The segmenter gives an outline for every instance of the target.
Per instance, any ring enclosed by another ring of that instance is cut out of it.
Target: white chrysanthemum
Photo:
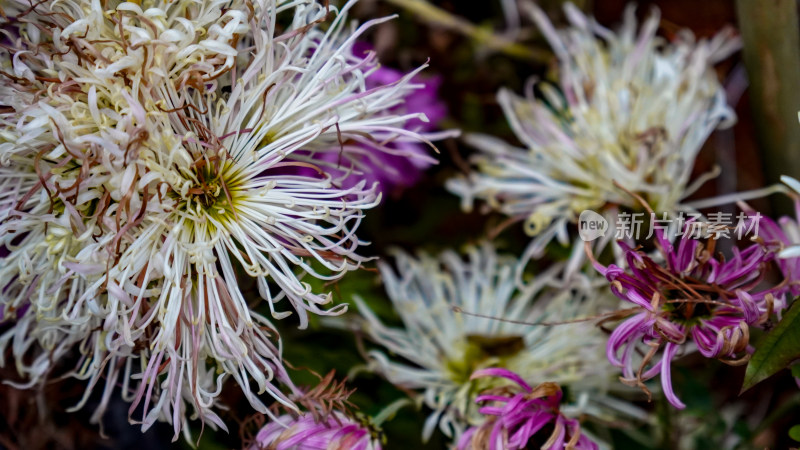
[[[42,381],[71,350],[79,349],[82,357],[72,375],[90,381],[85,400],[96,384],[105,384],[104,398],[93,419],[98,419],[115,387],[120,387],[123,397],[144,408],[143,427],[160,418],[172,423],[177,433],[189,414],[225,427],[212,410],[225,377],[235,378],[256,410],[268,412],[256,394],[267,392],[281,403],[290,403],[274,384],[278,381],[292,387],[281,364],[278,336],[266,317],[251,310],[239,284],[248,282],[268,304],[273,317],[282,318],[295,311],[305,327],[308,313],[337,314],[344,306],[326,309],[331,294],[313,292],[302,276],[333,279],[362,263],[355,233],[365,210],[378,204],[375,188],[363,182],[340,188],[312,157],[314,152],[380,151],[393,141],[427,141],[426,137],[403,127],[407,120],[425,115],[401,113],[403,98],[419,86],[409,83],[413,73],[395,83],[367,90],[363,79],[378,65],[373,54],[356,58],[350,48],[361,33],[380,19],[356,28],[346,25],[345,12],[352,2],[338,12],[309,0],[265,1],[144,0],[140,2],[46,1],[31,7],[21,0],[2,6],[16,28],[8,26],[17,52],[0,52],[0,104],[0,245],[9,251],[0,264],[0,301],[6,317],[17,321],[0,339],[0,364],[9,347],[20,373],[30,385]],[[316,25],[332,17],[325,30]]]
[[[467,262],[454,252],[446,251],[437,258],[423,254],[416,258],[399,251],[395,253],[396,270],[383,263],[380,267],[383,281],[394,308],[402,320],[404,328],[386,327],[362,301],[356,298],[360,310],[366,319],[364,326],[367,335],[398,358],[391,358],[381,351],[370,351],[371,365],[395,385],[420,391],[420,398],[432,411],[422,435],[427,439],[437,424],[446,435],[459,434],[467,424],[474,425],[482,421],[474,401],[481,387],[469,378],[476,369],[498,365],[517,373],[532,384],[550,381],[569,387],[574,400],[593,392],[581,400],[596,400],[612,380],[610,366],[605,359],[603,334],[590,322],[582,322],[555,326],[529,325],[524,323],[551,322],[590,316],[597,311],[600,296],[589,289],[566,285],[558,279],[559,265],[535,278],[524,290],[518,290],[514,278],[517,261],[514,257],[498,256],[491,245],[469,249]]]
[[[575,223],[583,210],[590,209],[600,212],[620,205],[636,207],[636,200],[613,183],[618,183],[627,190],[642,195],[656,212],[671,212],[680,209],[680,202],[708,177],[703,177],[688,187],[695,158],[708,136],[715,128],[731,124],[736,117],[711,66],[738,47],[738,41],[725,31],[709,41],[696,41],[689,31],[682,31],[670,42],[656,35],[660,18],[655,10],[638,31],[633,6],[626,9],[623,26],[616,34],[584,16],[574,5],[566,4],[565,10],[572,27],[556,30],[541,10],[531,4],[532,16],[551,45],[558,60],[558,84],[530,83],[523,98],[504,88],[498,93],[498,100],[516,136],[525,147],[521,149],[493,137],[482,135],[469,135],[466,140],[481,151],[472,160],[476,170],[470,177],[450,180],[447,188],[463,198],[463,207],[470,209],[475,199],[485,200],[491,208],[524,221],[527,234],[536,237],[529,252],[536,255],[555,235],[564,245],[568,241],[567,224]],[[534,87],[542,94],[534,96]]]

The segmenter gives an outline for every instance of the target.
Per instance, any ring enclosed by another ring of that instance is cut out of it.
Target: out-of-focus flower
[[[366,180],[368,185],[378,182],[378,190],[384,194],[393,192],[396,188],[408,187],[417,182],[424,170],[437,162],[429,155],[430,151],[422,144],[414,142],[384,142],[382,151],[375,151],[374,147],[376,143],[361,143],[355,146],[345,142],[341,147],[342,151],[317,153],[309,155],[312,160],[316,160],[328,165],[327,171],[335,182],[346,188],[352,187],[362,180]],[[445,105],[436,95],[442,80],[438,77],[424,77],[417,75],[410,81],[420,87],[405,98],[403,103],[393,108],[394,112],[417,113],[424,113],[428,121],[410,119],[404,128],[425,134],[429,137],[437,139],[457,135],[455,131],[433,133],[437,125],[447,114]],[[406,75],[401,72],[385,66],[377,66],[365,79],[365,86],[369,89],[398,82]],[[372,49],[366,42],[357,42],[353,47],[354,57],[370,57]],[[293,169],[311,173],[311,169],[302,167]]]
[[[476,169],[469,177],[448,180],[448,189],[462,197],[464,208],[470,209],[476,199],[486,200],[489,207],[524,222],[526,233],[535,237],[528,252],[535,256],[556,236],[563,245],[570,241],[566,226],[576,222],[582,210],[591,209],[601,213],[611,212],[620,205],[634,207],[632,198],[616,187],[615,183],[644,197],[656,211],[671,212],[680,208],[680,202],[709,177],[701,177],[689,186],[690,177],[696,156],[708,136],[716,127],[730,125],[736,117],[711,66],[737,48],[738,42],[728,30],[707,41],[696,41],[689,31],[682,31],[670,42],[656,35],[660,17],[655,10],[638,30],[633,5],[627,9],[622,27],[618,32],[612,32],[583,15],[574,5],[566,4],[565,11],[572,27],[557,31],[542,11],[530,3],[532,16],[553,49],[558,60],[558,85],[531,82],[523,98],[505,89],[499,91],[498,100],[515,134],[525,147],[521,149],[493,137],[482,135],[467,135],[467,141],[481,151],[471,160]]]
[[[477,397],[476,402],[486,404],[480,408],[479,412],[487,416],[486,422],[479,426],[469,428],[460,438],[458,446],[459,450],[488,449],[518,450],[539,447],[545,450],[556,450],[566,448],[584,450],[598,449],[597,445],[580,432],[580,423],[576,420],[565,417],[559,410],[563,393],[557,384],[550,382],[544,382],[532,389],[518,374],[506,369],[496,368],[487,368],[475,372],[470,378],[475,379],[487,377],[504,378],[513,382],[516,386],[503,386],[487,390]]]
[[[594,291],[564,284],[558,278],[559,265],[540,275],[522,290],[517,289],[514,276],[517,261],[514,257],[498,256],[490,244],[470,249],[468,262],[451,250],[436,257],[421,254],[416,258],[399,251],[395,253],[395,270],[385,263],[380,265],[382,278],[395,310],[402,320],[404,328],[388,328],[360,299],[356,299],[365,320],[365,333],[397,358],[392,360],[382,351],[370,351],[370,365],[395,385],[421,392],[417,398],[432,410],[422,434],[426,440],[438,425],[447,436],[457,436],[466,426],[480,424],[484,418],[478,411],[474,401],[478,385],[470,377],[475,370],[493,366],[506,368],[517,373],[528,383],[552,381],[569,386],[574,397],[589,392],[589,401],[597,401],[609,384],[611,368],[604,359],[601,332],[588,322],[555,326],[531,325],[537,322],[552,322],[594,314],[599,296]]]
[[[388,83],[368,86],[365,81],[378,66],[374,54],[354,57],[352,47],[367,28],[388,19],[378,19],[355,28],[346,24],[347,3],[340,11],[312,1],[149,0],[116,3],[13,0],[4,4],[5,21],[20,29],[10,48],[0,49],[0,245],[8,251],[0,264],[0,303],[6,321],[16,316],[16,323],[0,337],[0,365],[10,348],[18,370],[32,385],[41,382],[71,350],[80,350],[81,359],[71,375],[89,382],[83,404],[97,384],[106,386],[93,420],[98,420],[115,388],[136,408],[143,405],[143,428],[160,418],[172,422],[176,435],[189,415],[225,427],[213,410],[225,378],[233,377],[256,410],[267,412],[257,394],[267,393],[287,405],[292,404],[276,385],[281,382],[293,389],[280,360],[279,336],[266,317],[250,309],[240,286],[250,285],[266,301],[274,319],[296,313],[304,328],[308,313],[339,314],[345,305],[329,308],[331,294],[313,291],[303,276],[332,280],[361,264],[355,232],[366,210],[378,204],[380,196],[363,178],[344,188],[333,181],[327,167],[302,155],[321,152],[337,153],[355,148],[404,153],[389,146],[430,140],[407,126],[410,120],[426,120],[423,113],[406,113],[397,107],[419,86],[411,82],[420,69]],[[313,175],[283,175],[283,168],[312,167]],[[332,17],[327,27],[316,25]]]
[[[749,361],[748,349],[750,328],[765,323],[773,313],[785,307],[784,283],[767,287],[761,285],[778,248],[774,243],[759,241],[741,250],[734,248],[731,258],[714,254],[716,240],[708,240],[705,245],[685,233],[674,246],[661,230],[656,230],[656,241],[661,263],[637,248],[632,248],[623,242],[618,242],[623,250],[628,270],[613,264],[606,267],[593,260],[594,268],[606,277],[613,293],[634,306],[620,312],[626,319],[615,328],[607,343],[607,358],[616,366],[622,368],[624,383],[640,387],[650,394],[643,382],[660,374],[662,387],[668,401],[677,408],[685,407],[673,391],[671,379],[671,363],[678,353],[697,349],[705,358],[716,358],[733,365]]]
[[[369,152],[364,159],[369,168],[365,172],[366,178],[372,182],[379,182],[381,191],[388,192],[395,186],[402,187],[411,186],[419,180],[423,171],[431,166],[430,151],[418,143],[410,142],[390,143],[393,152]],[[423,86],[407,97],[404,104],[398,107],[407,112],[424,113],[428,120],[427,122],[412,118],[407,124],[405,128],[431,134],[447,113],[446,105],[438,98],[438,91],[441,84],[441,78],[416,76],[412,81]],[[404,74],[396,69],[381,66],[366,79],[367,86],[371,87],[393,83],[401,79]],[[370,51],[369,47],[363,45],[354,47],[355,56],[366,54]],[[371,155],[377,155],[379,159],[367,159]],[[408,157],[409,153],[418,157]],[[454,135],[450,131],[448,135]]]

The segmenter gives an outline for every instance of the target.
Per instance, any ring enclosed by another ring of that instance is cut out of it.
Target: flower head
[[[541,10],[532,5],[533,18],[551,45],[558,60],[558,82],[556,86],[546,83],[531,84],[523,98],[505,89],[499,92],[498,100],[515,134],[525,147],[520,149],[492,137],[480,135],[469,135],[466,140],[481,151],[472,160],[476,170],[468,179],[451,179],[448,184],[450,190],[463,198],[464,208],[471,208],[475,198],[485,200],[491,208],[524,221],[527,233],[534,237],[535,254],[557,235],[564,245],[567,241],[567,224],[575,223],[583,210],[604,211],[619,205],[633,207],[632,199],[616,187],[615,183],[643,196],[657,211],[672,212],[695,188],[688,185],[695,158],[709,134],[717,127],[730,124],[735,114],[726,103],[725,94],[711,66],[730,53],[739,43],[726,32],[710,40],[696,42],[688,31],[681,31],[671,43],[656,35],[659,22],[658,12],[653,12],[638,30],[633,7],[626,10],[624,23],[618,32],[613,32],[584,16],[574,5],[566,4],[564,9],[572,27],[556,30]],[[534,95],[534,87],[542,94]]]
[[[375,20],[358,27],[345,23],[350,1],[340,10],[311,1],[145,0],[141,2],[11,1],[4,5],[4,19],[18,29],[10,49],[0,49],[0,247],[7,250],[0,265],[0,303],[6,321],[17,311],[15,325],[0,337],[0,350],[11,349],[19,372],[33,384],[42,381],[64,356],[79,350],[80,362],[71,375],[89,382],[83,404],[97,384],[106,384],[101,403],[93,419],[98,420],[115,388],[135,407],[143,405],[145,429],[158,418],[171,422],[177,434],[189,415],[225,427],[213,411],[224,380],[234,377],[255,409],[266,413],[262,392],[290,406],[278,384],[293,388],[280,359],[280,340],[268,317],[252,310],[243,290],[248,288],[264,301],[273,319],[296,313],[303,328],[310,314],[338,314],[345,306],[330,307],[330,293],[313,291],[303,276],[334,279],[362,264],[356,232],[365,210],[377,205],[381,195],[362,177],[345,187],[335,181],[327,166],[307,156],[319,152],[383,151],[395,143],[429,142],[426,136],[405,127],[410,120],[426,120],[423,113],[407,113],[397,108],[419,86],[411,83],[416,71],[385,84],[364,82],[378,67],[374,53],[355,58],[352,48],[365,29],[386,19]],[[312,167],[312,174],[285,174],[285,167]]]
[[[277,450],[379,450],[381,447],[378,433],[369,419],[357,416],[352,410],[354,406],[347,400],[355,390],[346,388],[345,381],[336,382],[335,374],[332,370],[324,377],[320,377],[320,381],[314,388],[304,392],[299,391],[291,398],[305,409],[300,415],[293,411],[269,422],[257,432],[250,450],[266,449]],[[263,423],[263,416],[254,416],[255,423]],[[281,409],[280,405],[274,409]]]
[[[528,383],[554,381],[571,387],[576,395],[581,392],[602,392],[608,381],[604,371],[608,365],[603,361],[600,331],[587,322],[556,326],[536,326],[535,322],[556,321],[593,314],[597,297],[591,291],[563,284],[557,278],[558,266],[536,278],[521,291],[516,288],[514,273],[517,262],[515,258],[497,255],[492,245],[469,249],[467,261],[453,251],[446,251],[436,258],[422,253],[416,258],[399,251],[395,253],[395,269],[384,263],[380,267],[387,292],[403,323],[404,328],[388,328],[358,299],[359,309],[366,319],[365,330],[368,336],[398,358],[390,359],[385,352],[370,351],[371,365],[393,383],[404,388],[420,391],[419,397],[433,411],[422,434],[426,438],[431,435],[436,425],[448,436],[457,435],[467,425],[480,423],[483,419],[474,402],[480,380],[470,379],[473,371],[488,367],[502,367],[517,373]]]
[[[297,417],[286,415],[279,417],[260,430],[255,438],[256,442],[250,449],[254,450],[264,449],[289,450],[378,450],[382,447],[367,427],[360,423],[354,421],[338,411],[334,411],[324,420],[320,422],[308,414]]]
[[[762,283],[777,250],[774,244],[760,240],[741,250],[734,248],[730,258],[714,254],[716,240],[709,240],[705,244],[686,233],[673,245],[661,230],[656,230],[657,255],[653,257],[620,241],[628,269],[624,269],[614,264],[604,266],[593,260],[595,269],[606,277],[614,294],[634,306],[620,313],[627,318],[617,326],[608,340],[607,353],[610,362],[623,370],[622,382],[640,387],[649,393],[643,382],[660,374],[662,387],[669,402],[678,409],[685,406],[674,393],[671,382],[671,363],[678,353],[692,350],[689,341],[705,358],[716,358],[733,365],[748,361],[749,328],[765,323],[772,313],[785,307],[784,289],[782,284],[762,288]],[[634,359],[641,348],[643,356],[638,363]]]
[[[533,388],[516,374],[506,369],[494,368],[486,368],[475,372],[471,378],[496,377],[512,381],[516,386],[504,386],[485,391],[475,401],[486,404],[480,408],[479,412],[487,416],[486,422],[479,426],[472,427],[463,434],[459,441],[458,450],[475,449],[505,449],[514,450],[538,447],[548,450],[567,448],[586,450],[597,449],[597,445],[581,433],[579,421],[564,416],[559,409],[562,397],[562,391],[556,383],[544,382]]]

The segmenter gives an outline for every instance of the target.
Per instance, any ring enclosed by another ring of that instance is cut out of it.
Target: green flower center
[[[522,336],[495,336],[467,335],[460,358],[451,358],[446,361],[446,366],[450,379],[459,384],[467,383],[474,371],[485,367],[494,366],[505,367],[508,360],[512,358],[526,348]]]

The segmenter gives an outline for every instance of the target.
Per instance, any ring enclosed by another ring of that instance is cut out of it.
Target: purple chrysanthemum
[[[310,414],[294,417],[287,415],[282,416],[276,421],[272,421],[259,431],[256,437],[256,442],[250,450],[268,449],[273,450],[379,450],[381,446],[368,427],[349,418],[344,414],[334,411],[323,420],[318,420]]]
[[[253,450],[380,450],[380,433],[369,418],[354,412],[355,407],[348,399],[356,389],[348,389],[345,380],[336,381],[335,372],[331,371],[323,377],[315,373],[320,379],[318,384],[311,389],[303,388],[297,390],[290,396],[291,400],[302,408],[302,412],[276,403],[272,408],[272,418],[258,414],[250,417],[245,423],[251,422],[258,430],[251,440],[246,440],[244,447]]]
[[[396,152],[368,152],[369,155],[375,154],[376,158],[363,161],[371,170],[364,175],[370,182],[379,181],[384,192],[395,186],[410,186],[419,180],[423,171],[437,162],[429,156],[431,152],[420,142],[394,142],[387,145]],[[406,128],[423,134],[434,132],[439,124],[447,114],[447,106],[437,95],[441,84],[441,77],[416,75],[411,82],[423,86],[405,97],[404,103],[395,107],[398,112],[402,110],[408,113],[424,113],[428,120],[411,119],[406,124]],[[380,66],[365,79],[367,88],[393,84],[403,78],[403,72],[384,66]],[[367,42],[359,42],[354,45],[353,52],[356,57],[366,57],[373,49]]]
[[[732,258],[726,260],[722,255],[714,255],[715,240],[706,243],[684,236],[674,246],[659,229],[656,233],[656,245],[664,263],[659,263],[639,249],[620,242],[628,270],[613,264],[605,267],[593,259],[594,268],[607,278],[615,295],[635,305],[632,309],[621,311],[627,318],[612,333],[607,344],[607,356],[611,363],[623,369],[623,383],[640,387],[650,394],[643,382],[660,374],[662,386],[667,399],[675,407],[681,409],[685,406],[674,393],[671,381],[671,363],[678,353],[687,351],[690,340],[703,356],[736,365],[748,361],[749,327],[762,325],[773,312],[784,307],[784,283],[766,288],[760,287],[770,263],[774,260],[777,249],[769,240],[754,239],[754,243],[741,250],[734,248]],[[634,357],[642,344],[646,348],[637,369]]]
[[[343,188],[351,188],[363,180],[367,180],[367,185],[372,185],[377,182],[379,192],[388,193],[399,187],[408,187],[417,182],[425,169],[437,163],[436,159],[430,156],[430,150],[422,143],[401,141],[385,142],[370,142],[340,141],[339,151],[309,152],[299,152],[307,157],[309,161],[325,167],[328,175]],[[436,139],[458,134],[453,131],[435,133],[436,126],[447,114],[446,105],[438,98],[437,93],[442,80],[438,77],[425,77],[416,74],[410,81],[417,87],[415,92],[404,97],[402,101],[388,110],[395,113],[421,113],[428,117],[426,121],[415,118],[408,121],[405,125],[406,129]],[[407,75],[397,70],[380,65],[371,69],[364,80],[366,89],[372,89],[385,85],[394,85]],[[353,45],[352,52],[355,58],[374,59],[374,52],[367,42],[358,42]],[[287,170],[292,173],[299,171],[306,175],[313,176],[317,169],[310,167],[294,167]]]
[[[505,378],[515,383],[521,390],[506,386],[489,390],[477,397],[477,403],[486,403],[479,411],[488,418],[482,426],[470,427],[462,436],[458,444],[459,450],[476,449],[513,449],[533,448],[540,445],[542,449],[560,449],[564,448],[583,449],[596,449],[597,445],[581,433],[578,420],[565,417],[559,410],[562,394],[560,387],[556,383],[546,382],[533,388],[514,372],[500,368],[489,368],[475,371],[471,378],[492,377]]]

